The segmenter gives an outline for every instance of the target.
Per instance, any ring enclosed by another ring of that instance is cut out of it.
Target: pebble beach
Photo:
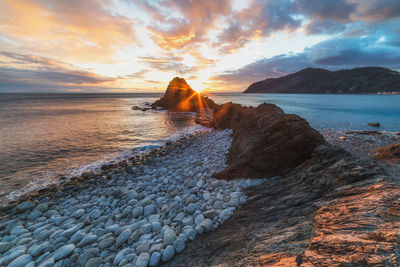
[[[0,219],[0,266],[92,266],[155,266],[168,261],[184,250],[186,242],[195,242],[196,237],[208,231],[213,231],[225,221],[229,219],[238,208],[247,201],[242,189],[263,183],[263,179],[253,180],[238,179],[231,181],[212,179],[212,174],[225,169],[225,156],[231,144],[231,130],[219,131],[204,129],[174,141],[152,151],[146,156],[137,156],[118,167],[110,168],[104,173],[93,175],[78,186],[65,187],[45,196],[38,195],[16,205],[11,209],[2,212]]]

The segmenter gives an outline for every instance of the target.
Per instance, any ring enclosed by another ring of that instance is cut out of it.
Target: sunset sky
[[[80,0],[0,0],[0,92],[162,92],[173,76],[183,76],[192,87],[216,91],[243,91],[250,83],[270,77],[277,77],[309,67],[319,67],[333,70],[363,66],[381,66],[400,70],[400,0],[246,0]]]

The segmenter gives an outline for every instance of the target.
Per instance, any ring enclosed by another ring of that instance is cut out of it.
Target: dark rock
[[[133,106],[132,109],[135,110],[139,110],[142,109],[138,106]]]
[[[238,104],[226,103],[215,111],[212,124],[216,129],[232,128],[233,132],[233,140],[227,158],[228,168],[215,176],[218,178],[250,178],[267,177],[281,175],[291,170],[309,158],[316,147],[325,142],[321,134],[309,126],[306,120],[296,115],[290,114],[286,114],[276,105],[263,103],[256,108],[252,107],[243,107]]]
[[[172,80],[171,80],[163,97],[152,104],[153,108],[161,107],[170,111],[189,111],[194,112],[200,109],[205,108],[209,108],[214,109],[217,105],[210,99],[206,97],[201,95],[191,88],[186,82],[183,78],[176,77]]]
[[[378,122],[374,122],[376,123],[367,123],[367,125],[375,127],[380,127],[380,123]]]

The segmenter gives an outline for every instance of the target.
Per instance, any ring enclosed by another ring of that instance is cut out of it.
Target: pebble
[[[13,245],[13,243],[9,242],[0,242],[0,253],[2,253],[10,249]]]
[[[144,211],[143,207],[135,207],[132,212],[132,216],[135,218],[136,218],[143,214],[143,209]]]
[[[136,254],[139,255],[145,252],[149,252],[150,248],[150,244],[148,242],[144,242],[140,244],[136,249]]]
[[[123,231],[116,239],[116,246],[117,248],[123,245],[128,239],[132,233],[133,232],[129,229],[127,229]]]
[[[89,259],[85,266],[86,267],[99,267],[102,263],[103,262],[102,258],[98,257],[93,258]]]
[[[89,214],[89,217],[94,220],[100,217],[101,215],[101,211],[97,209],[92,210]]]
[[[150,255],[149,254],[144,252],[140,254],[136,261],[135,267],[146,267],[148,264],[150,259]]]
[[[160,261],[161,257],[161,254],[160,253],[156,251],[157,252],[152,253],[150,260],[148,264],[149,266],[153,267],[158,265]]]
[[[171,229],[167,229],[165,232],[163,237],[163,241],[164,245],[168,245],[172,244],[175,240],[176,239],[176,235],[175,231]]]
[[[181,253],[184,250],[185,246],[185,242],[182,238],[178,238],[173,242],[173,246],[174,246],[177,253]]]
[[[104,249],[110,247],[114,242],[115,238],[114,237],[111,237],[107,238],[99,242],[98,246],[100,249]]]
[[[89,234],[87,235],[81,240],[80,241],[77,245],[79,247],[83,247],[92,243],[96,241],[97,240],[97,236],[92,234]]]
[[[59,260],[64,258],[71,254],[74,249],[75,249],[75,245],[73,244],[67,244],[69,245],[65,245],[56,250],[53,257],[54,257],[55,260]]]
[[[170,245],[168,245],[165,249],[162,255],[162,260],[163,262],[167,262],[172,259],[175,254],[175,250],[174,246]]]
[[[25,255],[22,255],[13,260],[7,267],[25,267],[33,260],[32,256],[28,254],[23,254]]]

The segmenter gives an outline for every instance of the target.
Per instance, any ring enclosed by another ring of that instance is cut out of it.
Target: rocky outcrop
[[[400,163],[400,143],[396,143],[398,144],[394,144],[379,148],[376,150],[378,151],[377,158],[393,163]]]
[[[307,68],[292,74],[277,78],[270,78],[251,84],[243,93],[286,93],[309,94],[350,94],[393,93],[400,93],[400,73],[386,68],[374,67],[365,67],[346,70],[330,71],[318,68]]]
[[[286,114],[276,105],[264,103],[255,108],[253,107],[244,107],[238,104],[226,103],[214,112],[212,126],[218,129],[232,128],[233,132],[233,140],[227,158],[228,168],[222,172],[214,175],[219,178],[249,178],[268,177],[285,174],[309,158],[316,147],[324,142],[324,140],[321,134],[309,126],[306,120],[294,114]]]
[[[248,202],[216,231],[205,234],[197,242],[188,244],[184,252],[165,266],[338,266],[399,266],[400,260],[398,253],[400,246],[399,230],[400,206],[400,188],[388,177],[383,169],[376,163],[353,156],[338,147],[324,144],[317,147],[309,159],[289,173],[277,179],[270,179],[261,186],[251,188],[246,193],[248,197]]]
[[[187,83],[183,78],[176,77],[171,80],[163,97],[152,104],[152,108],[160,107],[166,109],[170,111],[186,111],[195,112],[200,109],[204,108],[208,108],[213,109],[217,106],[212,100],[198,93],[190,87]]]

